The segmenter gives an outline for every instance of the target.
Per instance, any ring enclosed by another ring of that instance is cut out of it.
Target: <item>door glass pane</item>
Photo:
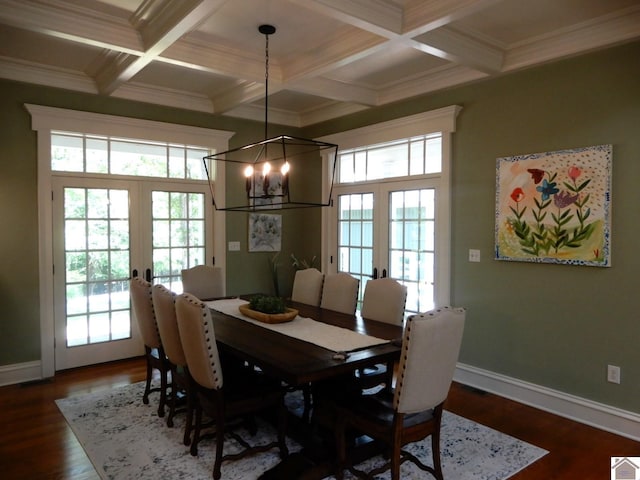
[[[434,200],[435,190],[430,189],[391,192],[389,196],[389,254],[390,276],[407,286],[408,292],[406,306],[406,314],[410,314],[427,311],[434,307],[434,256],[435,234]]]
[[[130,253],[128,208],[123,208],[123,204],[128,205],[128,192],[124,190],[79,188],[64,188],[64,219],[66,318],[66,328],[67,346],[77,346],[131,337],[131,323],[129,303],[128,280],[130,268]]]
[[[182,293],[181,270],[205,263],[205,197],[203,193],[152,191],[152,203],[153,269],[155,281],[164,285],[176,293]]]
[[[359,303],[360,303],[366,278],[372,274],[373,270],[373,216],[373,193],[342,194],[338,198],[339,221],[338,230],[339,234],[338,245],[339,258],[338,263],[338,271],[348,273],[360,279],[360,286]]]

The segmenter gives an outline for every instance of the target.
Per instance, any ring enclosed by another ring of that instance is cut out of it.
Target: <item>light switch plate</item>
[[[228,250],[231,251],[240,251],[240,242],[238,241],[229,241],[228,244]]]
[[[478,249],[469,249],[469,262],[480,262],[480,250]]]

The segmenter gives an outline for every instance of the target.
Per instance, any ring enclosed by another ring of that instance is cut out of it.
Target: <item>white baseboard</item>
[[[471,366],[459,363],[454,376],[454,380],[460,383],[502,396],[533,407],[588,425],[635,440],[640,442],[640,414],[634,413],[565,393]]]
[[[42,368],[40,360],[18,364],[0,366],[0,386],[4,386],[13,384],[42,379]]]

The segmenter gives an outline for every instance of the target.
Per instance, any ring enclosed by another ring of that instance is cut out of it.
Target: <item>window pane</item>
[[[67,301],[67,314],[70,315],[82,314],[87,312],[87,302],[85,286],[84,284],[68,284],[66,289]]]
[[[111,173],[116,174],[155,177],[167,177],[168,173],[167,165],[168,161],[167,148],[163,146],[154,145],[121,141],[111,141]]]
[[[127,191],[121,190],[110,190],[109,195],[110,200],[109,202],[110,214],[111,218],[129,219],[129,196]]]
[[[169,149],[169,177],[174,178],[185,178],[185,149],[173,147]]]
[[[112,312],[111,325],[111,336],[112,340],[116,340],[128,338],[131,336],[130,321],[130,311],[116,311]]]
[[[354,174],[353,153],[347,153],[349,154],[339,155],[339,182],[344,183],[349,183],[355,181]]]
[[[66,188],[65,191],[64,207],[65,213],[65,218],[84,218],[86,214],[86,204],[85,189],[81,188]]]
[[[360,152],[356,152],[354,160],[354,181],[362,181],[367,179],[367,151],[362,151]]]
[[[88,208],[87,217],[97,219],[106,218],[108,215],[108,208],[109,202],[108,191],[105,189],[92,189],[87,192],[87,206]]]
[[[86,143],[86,172],[108,174],[108,142],[104,139],[87,138]]]
[[[187,160],[187,173],[186,178],[193,179],[197,179],[201,180],[206,179],[206,173],[204,169],[203,157],[205,157],[209,152],[202,150],[188,149],[186,154]]]
[[[71,171],[80,172],[84,171],[84,148],[82,136],[72,136],[51,134],[52,149],[51,156],[52,160],[51,167],[53,171]]]
[[[406,176],[408,172],[408,157],[407,142],[395,145],[389,146],[369,150],[368,157],[368,167],[367,178],[368,180],[388,178],[402,176]]]
[[[152,194],[152,203],[153,217],[157,219],[160,218],[169,218],[169,192],[155,191]]]
[[[434,173],[441,172],[442,168],[442,135],[427,138],[426,144],[425,161],[425,173]]]
[[[339,152],[338,161],[338,168],[339,174],[338,183],[350,183],[367,180],[375,180],[428,174],[441,172],[442,158],[442,133],[435,133],[361,148]]]
[[[51,134],[51,168],[55,171],[65,171],[120,175],[206,180],[206,173],[202,159],[211,152],[203,148],[149,142],[140,140],[91,136],[72,132],[56,132]]]

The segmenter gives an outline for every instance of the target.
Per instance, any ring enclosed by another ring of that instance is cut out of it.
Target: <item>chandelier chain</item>
[[[265,88],[265,113],[264,140],[268,139],[268,99],[269,91],[268,93],[269,71],[269,34],[265,34]]]

